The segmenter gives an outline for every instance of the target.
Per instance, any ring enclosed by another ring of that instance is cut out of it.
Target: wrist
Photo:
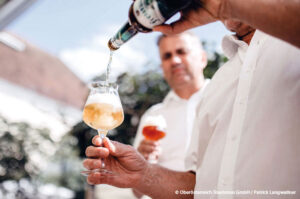
[[[146,160],[146,165],[144,169],[140,172],[137,178],[138,178],[137,182],[134,187],[131,187],[134,189],[140,192],[145,193],[145,191],[149,190],[149,188],[153,183],[154,169],[154,165],[149,163]]]

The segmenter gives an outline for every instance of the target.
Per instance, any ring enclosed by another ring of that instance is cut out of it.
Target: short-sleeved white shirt
[[[188,100],[183,99],[177,96],[175,92],[171,90],[165,98],[162,103],[157,104],[148,109],[142,117],[139,125],[135,141],[134,142],[134,146],[136,149],[143,138],[142,131],[144,126],[146,118],[153,115],[162,115],[165,119],[167,124],[166,135],[163,139],[160,140],[160,144],[162,151],[160,155],[158,160],[158,164],[170,169],[180,171],[184,171],[184,161],[186,153],[191,137],[193,122],[195,117],[197,104],[199,101],[205,88],[208,84],[210,80],[206,80],[202,88],[191,96]]]
[[[219,69],[208,86],[197,108],[197,114],[193,132],[193,136],[186,161],[186,169],[196,171],[196,181],[194,198],[260,198],[284,198],[293,199],[300,198],[300,49],[257,30],[249,46],[245,43],[236,39],[232,36],[224,38],[223,43],[224,52],[230,59],[224,66]],[[241,191],[245,191],[243,195]]]

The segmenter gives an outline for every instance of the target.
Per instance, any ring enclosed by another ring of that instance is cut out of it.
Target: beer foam
[[[149,116],[145,119],[144,126],[156,126],[162,129],[165,129],[167,126],[165,118],[161,115],[158,115],[154,116]]]
[[[94,103],[104,103],[109,104],[115,107],[122,107],[121,103],[118,96],[106,93],[103,94],[99,93],[95,93],[97,94],[90,95],[87,100],[86,105]]]

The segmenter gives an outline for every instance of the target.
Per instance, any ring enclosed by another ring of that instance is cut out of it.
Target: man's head
[[[207,61],[206,54],[203,49],[200,41],[197,36],[190,32],[185,32],[183,33],[169,36],[163,35],[158,39],[158,43],[160,56],[161,60],[161,64],[164,74],[166,80],[172,89],[176,90],[185,89],[199,88],[199,84],[203,81],[203,69],[207,66]]]

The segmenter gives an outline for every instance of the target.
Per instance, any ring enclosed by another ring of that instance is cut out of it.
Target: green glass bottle
[[[134,36],[139,32],[148,32],[152,31],[153,27],[162,24],[171,17],[179,11],[187,7],[193,0],[135,0],[130,7],[129,12],[129,19],[127,23],[109,40],[108,45],[111,50],[115,50],[119,49],[122,45]]]

